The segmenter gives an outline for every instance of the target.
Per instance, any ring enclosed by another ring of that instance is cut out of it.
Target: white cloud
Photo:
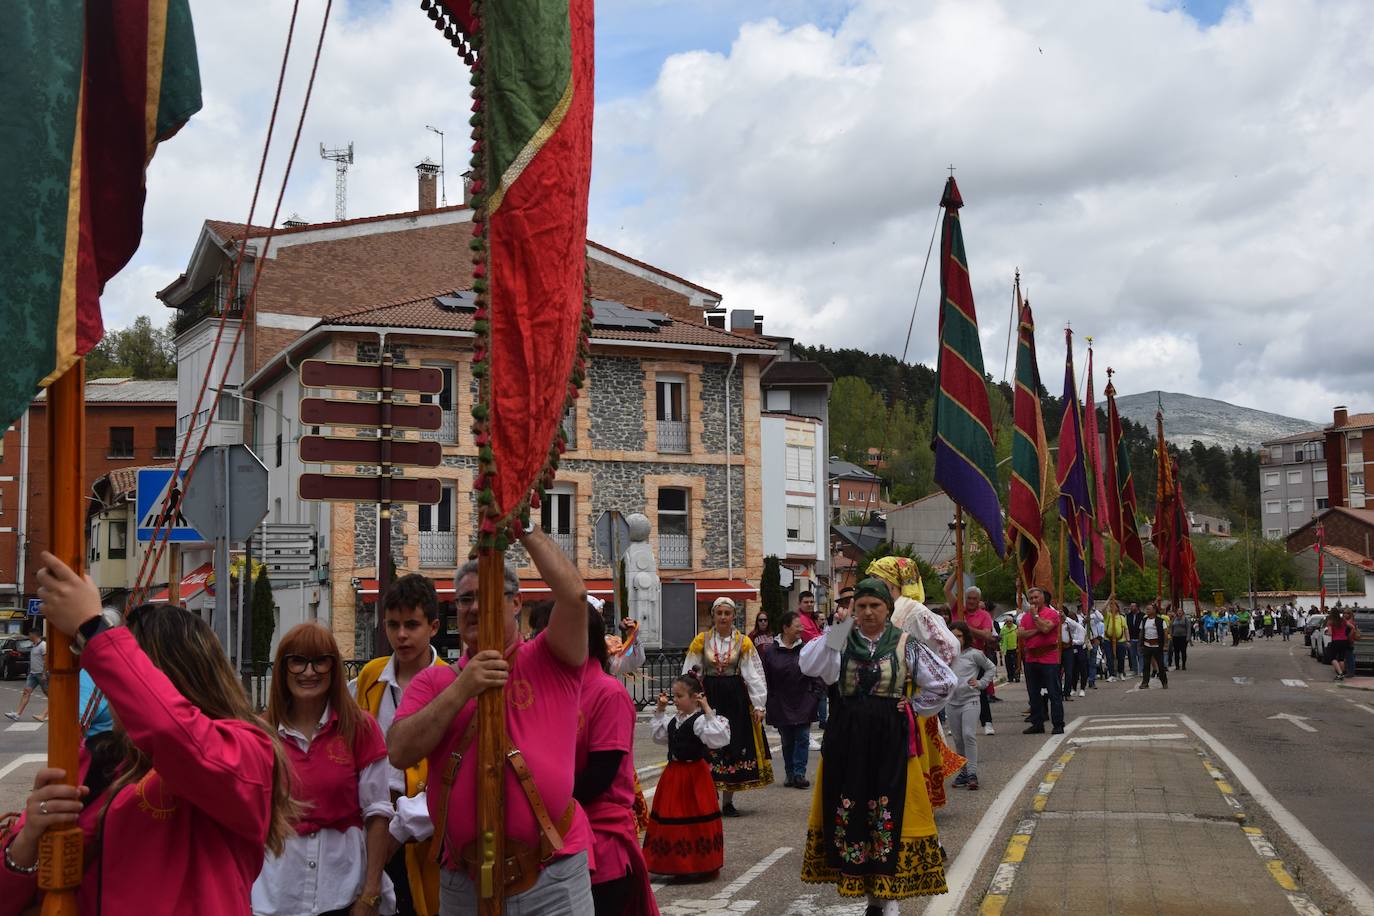
[[[1123,393],[1165,387],[1316,419],[1338,402],[1367,406],[1374,376],[1365,341],[1374,228],[1367,191],[1374,176],[1374,6],[1359,0],[1251,0],[1234,5],[1216,25],[1204,29],[1174,1],[854,0],[846,11],[834,0],[804,6],[758,1],[728,47],[716,44],[654,61],[656,80],[602,71],[616,98],[597,110],[591,235],[720,291],[729,305],[764,312],[770,329],[810,342],[900,352],[948,164],[953,161],[966,203],[962,218],[990,373],[1001,376],[1012,272],[1019,266],[1038,319],[1043,379],[1058,389],[1064,322],[1097,339],[1099,366],[1113,365]],[[282,213],[332,219],[333,168],[318,158],[318,145],[357,144],[348,190],[351,216],[413,208],[415,162],[438,151],[425,123],[446,129],[451,200],[466,159],[467,73],[411,0],[339,0]],[[273,0],[194,1],[206,107],[152,162],[144,248],[105,294],[106,323],[121,327],[138,314],[164,314],[152,294],[182,270],[202,219],[245,217],[290,8]],[[266,188],[275,189],[292,132],[323,2],[304,0]],[[720,0],[662,1],[654,14],[617,0],[601,8],[606,36],[669,22],[742,15]],[[920,301],[910,359],[933,360],[938,273],[931,269]],[[601,53],[617,67],[641,66],[655,43],[647,36]],[[268,220],[274,200],[265,194],[257,221]]]

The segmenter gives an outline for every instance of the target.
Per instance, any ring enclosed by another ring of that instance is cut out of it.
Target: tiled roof
[[[828,476],[833,478],[838,477],[851,478],[863,480],[878,480],[877,475],[852,463],[838,459],[833,458],[828,461]]]
[[[761,382],[765,384],[831,384],[834,380],[834,376],[825,366],[818,362],[806,360],[793,360],[789,361],[777,361],[771,364],[762,375]]]
[[[85,390],[86,403],[175,403],[177,399],[177,381],[173,379],[146,380],[121,378],[88,379]],[[38,393],[35,400],[43,402],[46,398],[46,389]]]
[[[1325,553],[1348,565],[1357,566],[1370,571],[1374,571],[1374,560],[1348,548],[1337,546],[1328,546],[1323,549]]]
[[[1346,423],[1339,427],[1327,427],[1329,428],[1342,429],[1363,428],[1374,427],[1374,413],[1349,414]]]
[[[1319,428],[1304,432],[1264,441],[1260,445],[1267,447],[1274,445],[1314,441],[1323,441],[1325,434],[1323,429]]]
[[[435,301],[436,296],[449,294],[453,290],[445,289],[425,297],[344,312],[324,317],[320,324],[347,326],[379,326],[393,328],[471,332],[473,327],[472,311],[442,309]],[[593,340],[639,341],[649,344],[672,344],[770,351],[774,349],[770,344],[757,338],[733,334],[674,317],[670,322],[653,331],[593,328]]]

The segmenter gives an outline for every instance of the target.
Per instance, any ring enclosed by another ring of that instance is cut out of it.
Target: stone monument
[[[650,523],[646,515],[635,513],[625,518],[629,529],[630,544],[624,555],[628,616],[639,623],[639,641],[647,649],[661,649],[662,636],[661,584],[652,547],[649,543]]]

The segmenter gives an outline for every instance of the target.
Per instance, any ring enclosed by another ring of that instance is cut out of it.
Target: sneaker
[[[20,718],[19,715],[12,711],[4,713],[7,718],[13,721],[19,721]]]
[[[1139,689],[1148,689],[1150,685],[1148,684],[1150,683],[1146,682],[1140,685]]]
[[[803,789],[803,790],[811,788],[811,784],[809,780],[804,777],[800,777],[793,780],[793,787],[799,789]]]
[[[1108,676],[1107,681],[1109,683],[1115,682],[1116,678],[1113,676]]]
[[[986,723],[984,727],[984,735],[994,735],[995,733],[994,727],[992,723]]]
[[[965,784],[965,788],[969,790],[979,790],[979,784],[976,775]]]
[[[952,782],[955,787],[962,787],[968,782],[970,778],[968,774],[961,770]]]
[[[1062,725],[1060,726],[1056,726],[1052,729],[1051,734],[1056,735],[1064,734],[1065,730]]]
[[[1168,684],[1166,683],[1162,683],[1160,688],[1167,690],[1168,688]]]
[[[1021,732],[1024,734],[1044,734],[1045,732],[1043,725],[1039,726],[1032,725]]]
[[[785,787],[793,787],[794,783],[793,777],[789,775],[784,780],[782,784]]]

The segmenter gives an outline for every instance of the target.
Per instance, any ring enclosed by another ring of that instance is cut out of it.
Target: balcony
[[[455,533],[451,531],[419,531],[420,567],[425,568],[442,568],[451,569],[456,566],[457,554],[457,545]]]
[[[572,532],[548,532],[550,537],[559,547],[570,560],[576,562],[576,552],[575,537]]]
[[[657,420],[657,443],[659,452],[666,453],[684,454],[688,452],[688,438],[687,423],[683,421]]]
[[[688,569],[691,565],[691,552],[690,535],[684,534],[677,534],[659,533],[659,562],[660,568],[669,569]]]
[[[437,441],[446,444],[453,444],[457,442],[458,424],[458,413],[455,409],[442,410],[441,423],[439,429],[422,431],[421,436],[424,440]]]

